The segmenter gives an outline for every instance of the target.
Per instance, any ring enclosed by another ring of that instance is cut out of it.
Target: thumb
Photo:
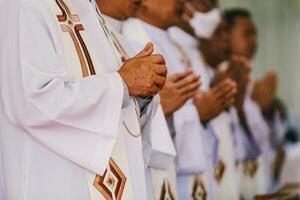
[[[135,56],[133,57],[137,58],[141,58],[144,57],[149,56],[153,53],[154,49],[154,48],[153,44],[149,42],[150,43],[147,43],[143,50],[140,52]]]
[[[169,79],[170,81],[175,83],[185,78],[193,73],[193,71],[191,70],[187,70],[184,72],[180,73],[176,73],[170,76]]]

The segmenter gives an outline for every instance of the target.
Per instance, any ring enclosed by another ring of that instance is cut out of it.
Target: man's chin
[[[141,6],[137,6],[135,5],[133,9],[130,17],[134,17],[138,11],[140,7]]]

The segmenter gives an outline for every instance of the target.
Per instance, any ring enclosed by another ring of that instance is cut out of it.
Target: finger
[[[154,49],[154,48],[153,44],[149,42],[150,43],[147,43],[143,50],[140,52],[135,56],[133,57],[137,58],[141,58],[149,56],[153,53]]]
[[[159,76],[157,75],[155,79],[155,85],[160,89],[162,89],[164,87],[166,80],[166,78],[161,76]]]
[[[187,86],[188,85],[199,80],[200,78],[200,76],[194,74],[190,74],[190,75],[181,80],[176,83],[176,87],[179,89],[180,89]]]
[[[166,60],[165,59],[162,55],[158,54],[154,54],[156,55],[152,55],[147,58],[148,59],[153,63],[156,64],[160,64],[165,65],[166,64]]]
[[[220,99],[225,99],[228,97],[226,96],[231,96],[235,94],[237,92],[236,85],[235,83],[229,80],[226,80],[221,86],[217,92],[217,98]]]
[[[122,62],[124,62],[128,59],[126,57],[122,56],[121,58]]]
[[[235,98],[230,98],[230,99],[226,101],[224,105],[225,105],[225,109],[231,106],[235,103]]]
[[[182,73],[176,73],[170,76],[169,79],[170,81],[174,82],[174,83],[179,81],[183,79],[193,73],[192,70],[188,70]]]
[[[188,22],[192,19],[194,15],[195,9],[191,4],[190,2],[186,2],[184,6],[184,14],[183,12],[182,19],[187,22]]]
[[[190,17],[192,17],[192,16],[196,11],[197,13],[197,9],[193,6],[191,2],[186,2],[184,5],[184,7],[187,13],[189,13]]]
[[[182,96],[184,101],[185,101],[185,102],[191,98],[194,98],[198,93],[198,91],[195,91],[187,93]]]
[[[149,93],[148,97],[149,96],[153,96],[159,93],[160,89],[160,88],[155,85],[149,90],[148,94]]]
[[[167,67],[163,65],[157,65],[159,64],[155,65],[154,69],[155,73],[161,76],[166,77],[168,72],[168,71]]]
[[[228,85],[226,84],[231,84],[233,81],[232,80],[227,78],[227,79],[224,80],[218,84],[213,88],[212,89],[213,92],[215,93],[219,93],[219,91],[223,90],[224,86]]]
[[[201,82],[199,81],[195,81],[197,82],[194,82],[190,84],[185,87],[181,88],[179,91],[181,95],[183,95],[187,93],[194,92],[198,91],[200,86],[201,86]]]
[[[225,102],[229,99],[235,96],[237,92],[238,91],[234,88],[232,87],[228,87],[228,86],[221,91],[220,92],[217,97],[220,100]]]
[[[144,90],[141,95],[138,96],[144,97],[155,96],[153,95],[159,94],[157,93],[161,90],[154,84],[153,86]]]

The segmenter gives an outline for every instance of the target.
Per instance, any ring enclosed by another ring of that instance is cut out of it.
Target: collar
[[[119,20],[116,19],[106,15],[103,15],[104,18],[113,29],[119,33],[123,32],[122,31],[123,25],[123,21]]]
[[[152,25],[141,20],[140,20],[143,26],[146,31],[146,32],[150,33],[149,35],[152,40],[158,41],[167,40],[165,41],[170,40],[169,36],[166,30],[162,29],[159,28]]]
[[[184,44],[192,48],[198,48],[198,44],[199,44],[197,39],[188,33],[178,27],[174,26],[170,28],[169,27],[168,31],[172,39],[180,38],[182,44]],[[176,37],[176,38],[172,38],[174,37]]]

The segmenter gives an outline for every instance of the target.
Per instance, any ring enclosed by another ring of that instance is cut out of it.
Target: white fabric
[[[3,158],[4,179],[6,195],[5,199],[15,200],[24,199],[55,199],[59,200],[72,199],[90,199],[89,191],[86,178],[86,170],[102,175],[106,168],[119,132],[120,117],[129,114],[121,110],[124,86],[121,78],[115,71],[121,66],[116,59],[96,16],[94,9],[89,2],[84,0],[72,1],[75,11],[80,17],[85,29],[83,35],[95,64],[102,65],[95,67],[103,72],[97,75],[82,79],[72,79],[68,77],[70,63],[66,59],[68,52],[63,47],[59,29],[56,20],[45,1],[33,0],[21,1],[9,1],[3,14],[7,17],[1,19],[1,25],[7,29],[0,29],[1,43],[1,67],[0,88],[1,94],[0,103],[1,143]],[[128,141],[125,145],[129,152],[132,145]],[[128,160],[134,165],[136,160],[132,161],[129,154]],[[131,121],[126,121],[132,129]],[[132,148],[135,154],[139,153]]]
[[[176,153],[166,122],[161,106],[159,104],[159,96],[155,96],[151,104],[148,108],[146,112],[143,116],[143,127],[142,131],[144,155],[145,166],[145,170],[148,171],[152,168],[152,172],[150,178],[147,178],[148,190],[148,199],[152,199],[152,190],[151,188],[152,182],[163,183],[167,177],[175,177],[174,180],[170,180],[170,184],[172,184],[172,188],[176,188],[176,181],[175,168],[170,167],[174,160]],[[113,34],[118,43],[125,52],[125,57],[128,56],[130,57],[135,55],[134,51],[129,48],[137,49],[139,52],[144,46],[139,47],[135,42],[129,39],[121,33],[124,31],[122,29],[123,23],[115,19],[106,16],[106,18],[111,25]],[[160,188],[155,187],[155,193],[158,194],[161,192],[161,184],[154,184]],[[173,192],[176,198],[176,190]],[[156,200],[159,197],[155,197]],[[142,198],[136,198],[139,199],[144,199]]]
[[[152,41],[155,45],[156,49],[163,54],[166,60],[170,75],[172,73],[181,72],[185,70],[183,65],[180,60],[181,55],[179,51],[176,51],[177,47],[173,44],[169,37],[167,32],[152,26],[136,19],[132,19],[128,21],[124,27],[127,27],[124,32],[128,37],[137,38],[133,32],[141,32],[140,36],[141,35],[147,35],[148,41]],[[185,105],[178,111],[174,113],[174,123],[176,132],[176,136],[185,134],[185,137],[188,137],[187,133],[191,134],[191,138],[193,136],[200,138],[197,140],[194,138],[195,145],[189,145],[199,148],[197,157],[190,157],[192,154],[186,155],[190,158],[189,161],[197,165],[192,170],[196,171],[199,173],[203,171],[203,157],[200,156],[203,155],[203,148],[201,136],[199,118],[196,109],[191,101]],[[178,162],[178,158],[181,157],[181,153],[177,147],[178,154],[177,159]],[[146,43],[147,41],[141,41],[140,39],[136,39],[140,42]],[[175,137],[175,146],[178,145]],[[179,167],[177,161],[177,168],[180,168],[180,164]],[[190,113],[187,116],[186,112]],[[186,163],[185,166],[189,166]]]
[[[202,136],[203,145],[204,151],[204,156],[203,160],[201,164],[204,164],[203,174],[196,176],[201,178],[205,187],[207,191],[207,199],[216,199],[216,191],[214,173],[215,165],[217,161],[218,147],[218,142],[214,128],[212,123],[209,123],[206,128],[202,126],[199,119],[198,123],[200,126],[200,132]],[[205,91],[209,90],[210,84],[211,79],[213,75],[213,71],[208,67],[207,68],[198,49],[199,44],[197,40],[191,36],[180,29],[175,27],[173,27],[168,30],[169,34],[172,39],[183,52],[189,57],[191,64],[192,70],[197,74],[201,75],[202,82],[201,91]],[[178,183],[181,187],[185,188],[189,188],[194,186],[195,177],[189,175],[188,182],[182,175],[178,178],[190,186],[183,186],[183,183]],[[192,148],[190,144],[194,143],[195,137],[186,138],[186,135],[182,135],[181,141],[187,141],[185,148]],[[178,192],[180,192],[181,198],[189,198],[189,192],[182,190]],[[187,153],[200,157],[195,153],[195,151],[191,151]],[[188,154],[183,154],[183,158],[191,158]],[[187,112],[184,114],[188,116]],[[191,189],[188,190],[191,191]]]
[[[286,156],[282,171],[280,177],[279,182],[279,186],[281,187],[289,183],[299,183],[300,181],[300,173],[299,169],[300,161],[300,144],[298,143],[299,144],[288,146],[287,145],[286,152]]]
[[[247,199],[251,199],[257,194],[262,194],[267,193],[271,186],[271,174],[272,166],[274,159],[274,154],[271,148],[270,139],[270,129],[267,123],[262,115],[261,111],[257,104],[251,99],[251,88],[250,84],[246,94],[244,105],[244,111],[246,116],[246,120],[250,131],[253,136],[255,141],[260,149],[260,155],[256,159],[258,163],[258,167],[257,171],[253,177],[251,178],[243,173],[241,175],[241,185],[244,187],[241,187],[242,195]],[[245,156],[247,157],[247,152],[245,152]]]
[[[213,129],[217,136],[219,141],[219,148],[218,155],[219,161],[223,163],[225,170],[220,182],[216,182],[216,199],[239,200],[239,183],[235,157],[235,141],[233,136],[232,125],[232,119],[230,113],[224,112],[211,121]]]
[[[216,199],[239,199],[239,190],[237,172],[235,165],[235,140],[232,128],[233,119],[229,113],[224,112],[210,122],[206,130],[207,134],[215,134],[218,139],[218,159],[223,162],[225,166],[225,170],[222,178],[220,183],[214,182],[216,180],[211,176],[211,184],[215,184],[216,190]],[[197,40],[190,35],[180,29],[176,27],[173,27],[168,30],[174,42],[180,45],[183,50],[192,58],[192,64],[194,72],[198,73],[202,76],[203,84],[201,90],[205,91],[209,90],[210,86],[210,82],[213,76],[212,70],[208,67],[206,65],[201,54],[198,49],[199,44],[198,44]],[[207,169],[211,168],[214,169],[215,165],[209,165]],[[209,178],[207,173],[202,179]],[[210,160],[217,159],[211,157]],[[180,179],[184,180],[182,176]]]
[[[173,116],[175,132],[176,132],[174,140],[178,155],[177,158],[177,170],[179,173],[190,174],[194,174],[194,175],[202,173],[206,169],[211,169],[213,172],[213,168],[205,165],[211,162],[205,162],[206,154],[204,150],[203,140],[204,135],[202,135],[203,131],[197,111],[192,102],[193,101],[188,101],[182,108],[175,112]],[[182,61],[184,60],[184,56],[170,38],[167,32],[140,21],[132,19],[127,22],[127,27],[124,33],[133,39],[136,38],[137,41],[145,44],[146,42],[151,41],[154,43],[159,52],[163,54],[166,59],[170,74],[178,72],[182,72],[187,68]],[[209,198],[214,199],[213,194],[213,189],[212,184],[208,183],[213,181],[213,174],[211,173],[210,179],[206,185],[209,186]],[[195,176],[191,175],[190,177],[192,181],[188,181],[193,183]],[[189,199],[192,194],[185,193]],[[137,33],[145,37],[136,37]],[[207,144],[207,149],[211,148],[211,144]],[[140,38],[148,38],[146,40]],[[173,127],[169,127],[170,130]]]
[[[196,36],[200,38],[208,39],[212,37],[217,27],[221,21],[221,13],[219,9],[216,8],[206,13],[202,13],[198,11],[195,12],[193,17],[190,21],[189,23],[194,30]]]
[[[4,189],[3,176],[4,178],[2,167],[3,166],[2,163],[2,147],[0,144],[0,200],[4,200],[4,192],[3,187]],[[1,109],[0,112],[3,112]]]
[[[250,142],[248,137],[245,132],[245,130],[242,126],[238,117],[237,110],[233,107],[230,111],[231,118],[233,119],[233,123],[235,147],[235,151],[236,161],[238,164],[237,168],[238,174],[238,180],[240,192],[243,198],[248,199],[253,199],[256,194],[262,194],[266,193],[266,181],[265,183],[266,175],[264,168],[262,156],[260,156],[253,158],[253,152],[252,148],[254,148]],[[249,161],[250,157],[258,163],[258,168],[255,173],[253,177],[251,177],[244,172],[245,162]],[[252,132],[253,128],[250,127]],[[249,118],[249,112],[248,115]],[[249,125],[249,120],[248,123]]]
[[[170,183],[172,193],[175,197],[177,196],[176,187],[176,175],[175,168],[169,166],[174,161],[165,156],[174,154],[175,150],[173,146],[166,122],[161,108],[160,107],[157,113],[160,114],[158,117],[154,117],[153,122],[163,121],[164,126],[155,126],[155,124],[152,125],[151,128],[155,134],[152,135],[150,139],[146,139],[143,141],[147,141],[149,145],[145,142],[145,146],[149,156],[149,167],[146,172],[149,178],[147,182],[149,189],[148,187],[149,199],[152,194],[152,198],[156,199],[161,196],[161,189],[165,183],[164,179],[165,180]],[[147,32],[140,21],[136,19],[129,19],[123,26],[123,34],[129,39],[133,40],[141,46],[143,46],[148,42],[152,41],[156,48],[155,52],[163,53],[155,41],[151,40]],[[136,45],[132,48],[136,50]],[[166,152],[166,155],[162,154],[162,152]],[[168,132],[168,136],[164,133]],[[163,145],[161,144],[166,143]]]
[[[270,135],[270,129],[268,125],[263,117],[260,109],[256,103],[252,100],[249,94],[245,98],[244,108],[247,120],[250,130],[259,146],[261,150],[261,154],[258,159],[259,164],[259,168],[254,178],[254,182],[253,185],[257,188],[252,192],[255,194],[261,193],[266,193],[271,186],[271,174],[272,166],[274,159],[274,154],[272,150],[270,142],[271,142]]]
[[[143,116],[142,123],[143,127],[142,131],[143,135],[143,146],[144,150],[145,168],[149,167],[164,170],[168,169],[176,156],[176,152],[171,138],[161,106],[159,104],[160,100],[158,95],[156,95],[153,100],[146,112]],[[106,16],[107,21],[109,22],[114,29],[114,34],[122,45],[122,48],[125,50],[129,57],[133,56],[136,54],[135,50],[139,51],[143,48],[140,44],[129,38],[123,35],[123,22],[117,20]]]

